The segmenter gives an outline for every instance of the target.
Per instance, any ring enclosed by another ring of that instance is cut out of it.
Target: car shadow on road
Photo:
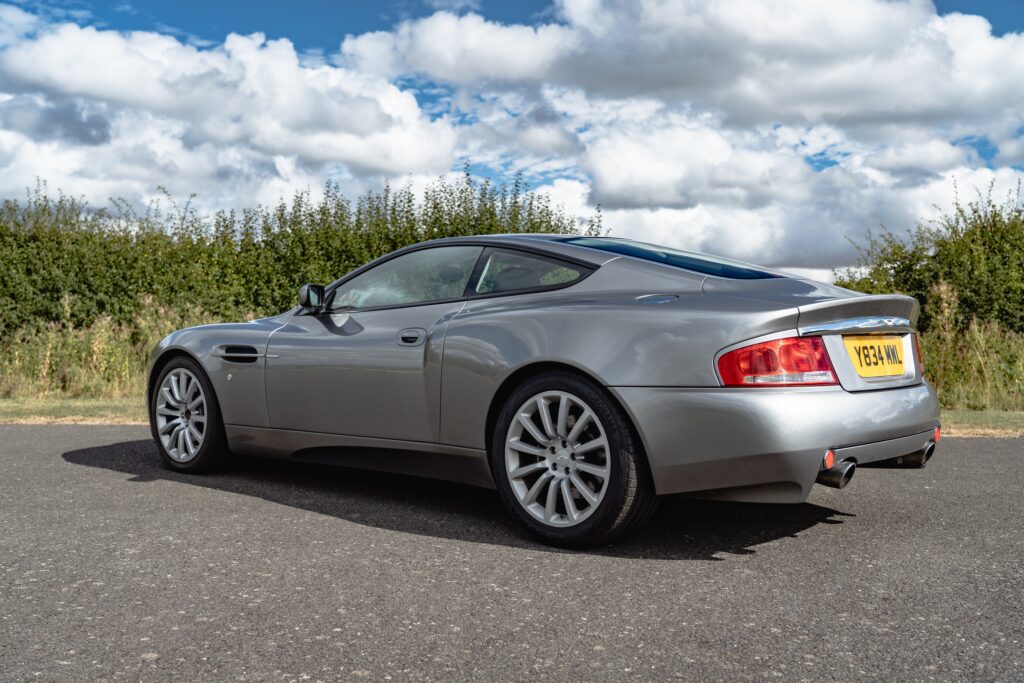
[[[368,526],[433,537],[526,548],[532,551],[569,552],[540,545],[529,538],[510,520],[495,492],[470,486],[399,475],[312,464],[256,458],[233,458],[224,473],[185,475],[164,467],[151,440],[137,440],[64,452],[63,459],[72,464],[106,469],[130,475],[130,482],[168,481],[250,496]],[[674,560],[723,560],[722,554],[753,554],[754,546],[786,537],[792,537],[819,524],[839,524],[849,515],[826,507],[806,503],[797,505],[764,505],[702,501],[668,495],[644,531],[632,539],[586,552],[604,556]]]

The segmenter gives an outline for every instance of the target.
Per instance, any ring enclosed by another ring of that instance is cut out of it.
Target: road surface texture
[[[162,468],[145,426],[0,426],[0,681],[25,680],[436,680],[933,680],[1024,679],[1024,439],[945,439],[925,470],[862,469],[843,492],[817,487],[807,504],[792,506],[742,505],[667,499],[640,538],[591,552],[566,552],[531,543],[510,523],[494,492],[404,477],[282,462],[243,460],[216,476],[183,476]]]

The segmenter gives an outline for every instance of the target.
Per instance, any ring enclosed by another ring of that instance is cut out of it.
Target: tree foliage
[[[905,240],[888,230],[877,236],[871,236],[858,267],[838,274],[837,284],[868,293],[902,292],[916,297],[923,305],[921,327],[926,330],[932,325],[938,303],[936,293],[944,288],[951,289],[958,301],[956,316],[958,328],[966,329],[973,320],[996,323],[1012,331],[1024,332],[1024,208],[1019,189],[1002,202],[993,201],[991,189],[965,205],[957,201],[952,211],[933,222],[919,224]]]
[[[508,186],[476,181],[467,173],[454,182],[438,180],[418,197],[408,188],[370,192],[350,202],[334,185],[328,185],[319,200],[303,191],[273,207],[263,207],[201,215],[187,203],[182,207],[169,198],[140,212],[121,199],[99,210],[61,192],[52,197],[42,183],[23,201],[6,199],[0,207],[0,336],[52,322],[81,329],[104,317],[129,325],[145,305],[198,310],[218,319],[274,314],[293,306],[297,287],[304,282],[329,282],[370,260],[408,244],[441,237],[508,232],[599,233],[600,213],[586,220],[568,216],[545,195],[530,191],[520,176]]]

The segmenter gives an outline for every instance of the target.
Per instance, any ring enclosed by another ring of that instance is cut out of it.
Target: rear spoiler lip
[[[901,295],[870,295],[831,300],[798,307],[797,329],[800,336],[834,334],[891,332],[904,333],[916,331],[916,324],[920,310],[917,300],[912,297]]]

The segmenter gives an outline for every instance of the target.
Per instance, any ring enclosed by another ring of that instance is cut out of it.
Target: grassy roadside
[[[49,423],[86,424],[142,424],[147,422],[144,401],[138,398],[110,399],[32,398],[18,398],[16,399],[0,399],[0,423],[44,424]]]
[[[1024,411],[982,411],[960,410],[943,410],[942,415],[942,431],[944,436],[1024,436]]]
[[[47,423],[90,424],[143,424],[147,420],[143,402],[138,398],[111,399],[33,398],[29,399],[0,399],[0,423],[42,424]],[[1024,436],[1024,411],[988,411],[946,410],[942,412],[943,434],[947,436],[988,436],[1017,437]]]

